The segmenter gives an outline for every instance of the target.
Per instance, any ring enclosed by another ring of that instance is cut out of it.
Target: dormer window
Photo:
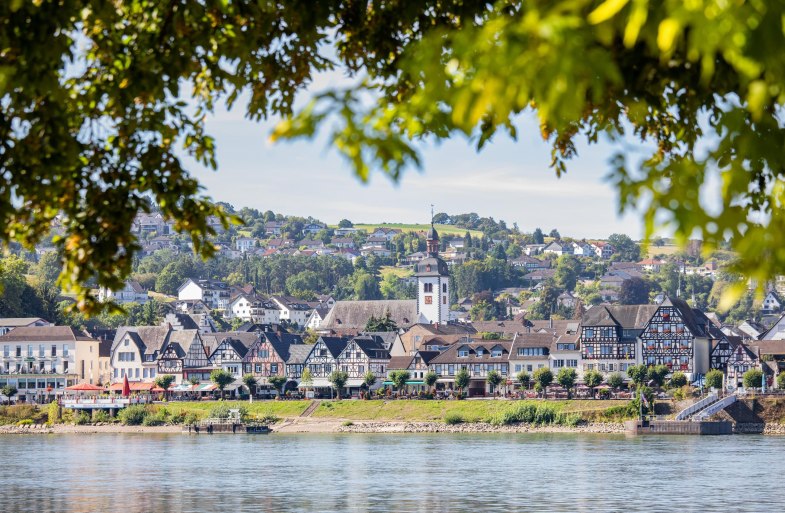
[[[484,349],[482,348],[478,348],[476,351],[476,356],[479,357],[483,356],[484,354]]]
[[[502,355],[502,350],[499,348],[494,348],[491,352],[491,356],[494,357],[501,357]]]
[[[462,348],[458,350],[458,356],[461,357],[467,357],[469,356],[469,352],[468,348]]]

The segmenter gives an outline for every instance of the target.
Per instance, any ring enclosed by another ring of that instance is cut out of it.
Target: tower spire
[[[435,205],[431,204],[431,222],[432,228],[434,225],[434,206]]]

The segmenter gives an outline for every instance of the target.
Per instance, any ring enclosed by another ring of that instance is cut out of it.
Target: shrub
[[[97,410],[93,415],[93,422],[103,422],[101,423],[111,422],[112,419],[108,413],[102,410]]]
[[[544,425],[556,425],[575,426],[582,420],[579,414],[567,414],[560,411],[553,405],[547,404],[522,403],[511,407],[497,414],[488,421],[495,426],[522,423],[532,424],[537,426]]]
[[[344,421],[342,424],[342,426],[347,427],[353,426],[354,425],[352,421]]]
[[[705,385],[710,388],[718,389],[722,388],[723,382],[723,374],[721,370],[713,369],[706,373],[705,378]]]
[[[444,422],[449,425],[459,424],[464,422],[464,419],[459,413],[451,412],[444,415]]]
[[[143,426],[157,426],[164,425],[166,422],[165,417],[158,413],[159,414],[152,415],[148,414],[143,418],[142,423]]]
[[[227,405],[223,404],[218,404],[210,409],[208,417],[218,419],[225,419],[229,418],[230,413],[230,409]]]
[[[47,423],[50,425],[57,423],[60,419],[60,408],[57,401],[53,401],[48,405],[47,412]]]
[[[186,415],[183,420],[183,424],[186,425],[195,425],[197,424],[199,420],[197,415],[193,412]]]
[[[148,414],[147,410],[144,406],[138,405],[131,405],[121,410],[118,415],[120,422],[125,425],[142,425]]]
[[[86,425],[91,423],[91,419],[90,415],[83,411],[80,411],[76,416],[74,422],[77,425]]]
[[[34,421],[33,420],[28,418],[29,419],[24,419],[17,422],[17,426],[22,426],[33,425],[34,423]]]
[[[670,381],[670,386],[673,388],[679,388],[683,387],[687,384],[687,380],[686,376],[683,372],[677,371],[672,374]]]

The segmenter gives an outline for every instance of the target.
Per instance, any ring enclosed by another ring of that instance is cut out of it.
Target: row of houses
[[[305,344],[301,335],[289,333],[275,324],[249,323],[231,332],[206,331],[191,315],[169,314],[161,326],[121,327],[112,337],[94,338],[68,327],[45,325],[41,319],[5,320],[6,333],[0,336],[0,387],[9,384],[18,388],[21,400],[44,400],[80,380],[95,384],[117,383],[127,378],[132,382],[151,383],[161,374],[172,374],[178,384],[194,380],[209,382],[211,371],[222,368],[234,375],[236,389],[243,374],[256,375],[262,388],[269,387],[270,376],[286,376],[289,389],[302,385],[302,371],[308,368],[314,381],[309,385],[324,392],[330,387],[329,376],[335,370],[347,371],[349,391],[358,390],[366,373],[372,371],[380,387],[394,370],[408,370],[412,387],[422,386],[425,372],[433,371],[438,377],[437,388],[453,389],[456,373],[465,368],[471,376],[470,395],[483,395],[490,391],[485,378],[494,369],[513,384],[516,374],[546,368],[556,373],[563,368],[574,368],[580,380],[587,370],[624,374],[632,364],[664,365],[673,372],[681,371],[692,381],[699,381],[711,368],[725,371],[729,386],[740,386],[743,373],[752,368],[762,368],[770,381],[785,368],[785,315],[759,338],[739,335],[678,298],[668,298],[659,305],[601,305],[589,308],[580,320],[554,321],[513,320],[466,323],[411,323],[393,333],[364,333],[357,329],[384,308],[396,308],[395,316],[415,315],[409,304],[360,304],[377,302],[352,302],[334,307],[327,319],[332,326],[353,327],[345,332],[324,329],[315,344]]]

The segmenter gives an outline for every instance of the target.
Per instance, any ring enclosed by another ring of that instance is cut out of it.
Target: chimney
[[[553,328],[553,319],[551,318],[549,318],[549,328]]]

